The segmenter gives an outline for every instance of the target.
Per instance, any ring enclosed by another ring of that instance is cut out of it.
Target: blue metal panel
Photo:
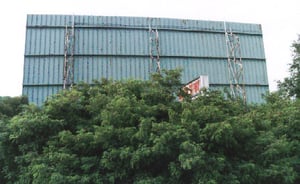
[[[269,90],[268,86],[250,86],[252,87],[246,86],[246,95],[249,102],[256,103],[263,103],[264,101],[263,96],[266,95],[266,94]]]
[[[258,103],[264,103],[264,101],[263,96],[267,93],[269,89],[268,86],[245,86],[246,92],[246,97],[248,102],[251,103],[257,104]],[[218,90],[224,92],[224,90],[227,88],[228,91],[229,86],[222,85],[214,86],[216,85],[211,86],[210,84],[210,90]]]
[[[75,35],[74,78],[75,82],[84,81],[90,83],[95,79],[108,78],[119,80],[132,78],[145,80],[149,79],[150,64],[149,59],[149,35],[148,30],[149,26],[159,29],[159,37],[161,57],[161,67],[166,69],[183,68],[182,82],[186,83],[200,75],[209,75],[209,82],[213,89],[222,86],[228,86],[227,59],[224,29],[224,22],[210,21],[151,18],[125,17],[79,16],[75,16]],[[41,104],[48,94],[56,93],[62,87],[63,79],[64,47],[65,25],[72,25],[72,16],[58,15],[28,15],[26,35],[23,88],[23,94],[28,94],[31,101]],[[261,102],[260,94],[268,89],[268,84],[261,26],[257,24],[249,24],[226,22],[226,27],[230,29],[240,37],[241,49],[243,60],[248,99],[253,102]]]
[[[213,32],[224,32],[224,22],[218,21],[189,20],[181,19],[155,18],[128,17],[120,17],[98,16],[75,16],[74,18],[77,26],[96,27],[94,26],[103,27],[109,27],[124,28],[128,27],[143,28],[148,28],[149,24],[155,28],[163,29],[184,30],[212,31]],[[67,24],[71,24],[72,20],[72,15],[28,15],[27,20],[27,26],[42,26],[63,27]],[[261,26],[257,24],[245,24],[229,22],[226,22],[226,27],[231,29],[233,32],[237,32],[249,34],[262,34]]]
[[[32,28],[27,28],[26,34],[27,38],[28,41],[26,41],[25,48],[25,55],[63,55],[64,53],[64,29],[60,28],[43,29],[39,28],[38,29]]]
[[[241,56],[244,58],[252,58],[261,59],[265,58],[263,43],[263,40],[261,36],[242,35],[241,35],[239,35],[241,47]]]
[[[90,82],[95,79],[108,78],[112,78],[117,80],[131,78],[143,79],[144,80],[149,79],[150,66],[148,57],[120,57],[107,56],[103,57],[99,56],[80,56],[74,58],[75,62],[74,73],[75,71],[75,81],[77,82],[81,81]],[[182,82],[185,83],[200,75],[210,75],[210,82],[214,84],[224,84],[228,83],[227,63],[227,59],[212,59],[208,58],[204,59],[198,58],[168,58],[163,57],[161,60],[161,68],[168,69],[183,68]],[[24,67],[24,78],[23,85],[58,84],[62,85],[63,77],[63,63],[64,59],[61,55],[60,57],[31,57],[25,58]],[[262,60],[244,60],[245,80],[245,84],[268,85],[266,70],[266,63]]]
[[[23,86],[23,95],[29,96],[28,97],[28,99],[30,103],[34,103],[40,106],[45,102],[45,100],[53,95],[58,93],[61,89],[62,91],[62,86]]]
[[[76,58],[74,70],[75,74],[76,73],[74,81],[77,82],[82,81],[90,83],[94,80],[98,80],[102,78],[108,78],[116,80],[131,79],[136,79],[145,80],[149,79],[149,59],[136,57],[115,57],[110,56],[106,57],[80,57]]]
[[[82,81],[91,83],[93,79],[110,78],[117,80],[132,78],[145,80],[149,79],[149,75],[150,67],[149,58],[145,57],[121,57],[107,56],[103,57],[89,56],[90,57],[82,56],[80,57],[75,57],[75,81],[77,82]],[[169,58],[163,57],[161,60],[161,69],[172,69],[179,68],[183,69],[182,78],[182,82],[185,83],[195,78],[200,75],[209,75],[210,84],[228,84],[227,59],[213,59],[205,58],[207,59],[193,58]],[[245,60],[244,62],[245,74],[245,84],[252,85],[268,85],[267,76],[265,72],[265,62],[258,60]],[[154,62],[152,67],[156,67]]]
[[[23,85],[44,85],[63,84],[63,66],[64,58],[62,57],[25,57],[24,64],[24,70]]]
[[[265,60],[245,60],[243,61],[244,75],[244,79],[246,84],[259,85],[268,85],[268,80],[267,73],[266,64]]]
[[[132,55],[145,56],[149,54],[149,34],[147,30],[132,30],[114,29],[86,28],[75,28],[75,54],[84,55]],[[218,33],[206,33],[171,31],[159,31],[161,56],[169,56],[214,57],[227,57],[224,34]],[[64,28],[38,29],[28,28],[27,34],[32,42],[26,44],[26,51],[25,55],[64,55]],[[241,49],[243,59],[244,58],[254,58],[261,59],[265,58],[263,45],[262,36],[252,35],[239,35],[242,44]]]
[[[238,33],[253,34],[257,34],[261,35],[262,33],[261,25],[259,24],[244,24],[232,22],[226,22],[226,27],[227,29],[231,29],[234,32]]]

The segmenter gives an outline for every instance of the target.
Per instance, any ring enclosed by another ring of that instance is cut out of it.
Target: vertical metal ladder
[[[153,63],[157,64],[156,65],[156,67],[155,72],[160,73],[161,68],[160,63],[160,55],[159,38],[159,34],[157,29],[158,28],[154,29],[151,27],[151,23],[149,23],[149,46],[150,64],[150,73],[154,72],[153,67]]]
[[[74,45],[75,41],[74,24],[74,16],[72,16],[72,21],[70,26],[69,23],[66,23],[65,33],[64,52],[64,59],[63,78],[63,89],[71,89],[74,83]]]
[[[227,59],[228,73],[229,77],[230,91],[233,98],[236,99],[240,98],[242,99],[244,104],[246,104],[246,93],[244,79],[244,70],[242,60],[240,44],[240,40],[238,36],[234,34],[231,30],[228,31],[226,27],[226,23],[224,22],[225,39],[226,43]]]

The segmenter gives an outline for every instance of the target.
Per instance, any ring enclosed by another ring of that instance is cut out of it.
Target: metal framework
[[[74,83],[74,45],[75,41],[74,24],[74,17],[73,15],[71,26],[68,25],[70,24],[66,24],[65,33],[64,53],[64,60],[63,79],[63,89],[71,89]]]
[[[241,54],[240,44],[240,40],[238,36],[234,34],[231,30],[229,32],[226,27],[226,23],[224,23],[225,35],[227,54],[227,59],[228,71],[230,88],[230,92],[233,98],[236,99],[241,98],[246,105],[246,93],[244,81],[244,75],[242,59]]]
[[[153,69],[153,65],[154,61],[156,63],[156,67],[155,71],[159,73],[160,73],[161,66],[160,65],[160,54],[159,41],[159,37],[158,30],[156,29],[152,29],[151,25],[149,23],[149,46],[150,64],[150,73],[154,72]]]

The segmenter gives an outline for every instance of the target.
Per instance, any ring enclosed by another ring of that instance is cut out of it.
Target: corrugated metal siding
[[[90,83],[95,79],[110,78],[117,80],[133,78],[138,79],[145,80],[149,79],[150,61],[148,57],[137,57],[103,56],[78,56],[74,58],[74,72],[75,74],[74,79],[76,83],[82,81]],[[172,69],[179,68],[183,69],[182,78],[182,82],[186,83],[200,75],[209,75],[209,82],[215,84],[227,84],[228,82],[227,59],[207,58],[175,58],[165,57],[161,59],[161,67],[165,69]],[[24,75],[23,85],[27,85],[52,85],[63,84],[63,63],[64,57],[62,56],[54,57],[31,57],[25,58],[24,67],[26,72]],[[268,81],[266,72],[266,65],[264,61],[258,60],[244,60],[243,63],[245,73],[244,78],[245,84],[264,85],[268,85]],[[153,68],[155,67],[155,63],[153,63]]]
[[[76,75],[74,80],[77,82],[80,81],[91,83],[94,79],[109,78],[117,80],[128,79],[132,78],[138,79],[145,80],[149,79],[149,59],[142,58],[136,57],[79,57],[77,62],[75,62],[74,68]]]
[[[24,66],[24,70],[23,85],[54,85],[62,85],[63,83],[63,73],[64,57],[25,57]]]
[[[34,85],[36,86],[23,86],[23,95],[28,96],[28,99],[30,103],[34,103],[40,106],[45,102],[45,100],[53,95],[58,93],[61,89],[62,91],[62,86],[38,86]]]
[[[245,86],[246,94],[247,101],[250,101],[252,103],[262,103],[264,102],[263,95],[265,95],[269,90],[268,86],[257,86],[253,85],[255,86]],[[210,90],[216,90],[223,91],[224,93],[224,89],[228,90],[229,86],[221,85],[216,86],[212,85],[214,86],[210,86]]]
[[[203,31],[224,32],[224,22],[220,21],[213,21],[193,20],[181,19],[159,18],[128,17],[122,17],[100,16],[74,16],[75,24],[76,26],[87,27],[96,27],[119,28],[135,28],[133,29],[141,28],[148,29],[149,24],[155,28],[161,29],[165,29],[195,31]],[[27,20],[27,27],[41,27],[45,26],[58,27],[65,27],[66,24],[71,24],[72,20],[72,15],[28,15]],[[226,27],[231,28],[233,32],[247,34],[262,34],[261,26],[258,24],[244,24],[240,23],[226,22]]]
[[[246,93],[247,99],[249,102],[256,103],[263,103],[264,101],[263,95],[267,95],[265,94],[269,91],[269,87],[267,86],[246,86],[245,89],[246,89]]]
[[[75,37],[76,41],[74,55],[131,55],[144,56],[149,54],[149,35],[148,30],[134,30],[93,28],[83,29],[79,28],[75,30]],[[163,30],[159,32],[161,56],[202,57],[227,57],[225,42],[225,36],[221,33],[198,33],[192,32],[170,31]],[[28,40],[32,40],[26,43],[25,55],[64,55],[64,28],[47,28],[28,28],[27,30]],[[262,35],[240,35],[242,58],[252,58],[263,59],[265,58],[263,46]]]
[[[224,31],[224,22],[154,18],[85,16],[75,16],[75,42],[74,65],[74,82],[82,81],[91,83],[94,79],[109,78],[119,80],[132,78],[145,80],[149,79],[150,64],[149,51],[149,25],[159,30],[159,36],[161,63],[161,67],[165,69],[183,68],[182,82],[186,83],[200,75],[209,75],[209,81],[212,86],[228,85],[227,60]],[[24,67],[23,94],[30,96],[29,100],[40,104],[46,96],[57,92],[63,84],[64,45],[65,25],[71,25],[72,16],[56,15],[28,15],[27,23]],[[245,75],[245,81],[250,102],[260,102],[260,92],[265,92],[268,88],[266,65],[261,27],[257,24],[248,24],[227,22],[225,26],[236,33],[240,38]]]

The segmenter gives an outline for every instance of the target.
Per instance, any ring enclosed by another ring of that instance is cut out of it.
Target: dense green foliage
[[[28,105],[28,101],[26,97],[0,97],[0,170],[0,183],[4,183],[1,181],[6,181],[4,173],[1,172],[9,163],[5,161],[7,159],[4,159],[10,157],[10,161],[11,161],[14,155],[9,156],[10,153],[9,150],[4,150],[10,148],[1,146],[4,145],[3,138],[8,136],[7,126],[9,122],[10,119],[20,113],[25,105]]]
[[[0,175],[1,183],[51,183],[55,184],[64,183],[121,183],[152,184],[167,183],[174,184],[178,183],[229,184],[240,183],[245,184],[257,183],[265,184],[300,183],[300,102],[282,98],[276,94],[271,94],[266,97],[266,103],[261,105],[245,107],[239,102],[224,99],[220,92],[203,90],[203,94],[193,101],[180,90],[180,71],[165,71],[162,75],[157,74],[149,81],[133,81],[115,82],[104,80],[92,86],[81,84],[70,91],[64,91],[48,100],[41,109],[31,105],[26,107],[17,115],[12,118],[1,121],[0,128],[0,155],[1,171]],[[180,102],[176,99],[179,94],[184,96],[184,100]]]
[[[28,101],[26,97],[0,97],[0,119],[10,118],[16,115],[22,111],[22,108],[23,106],[28,104]]]
[[[293,62],[291,63],[289,68],[290,76],[285,78],[283,82],[278,82],[279,91],[283,96],[294,97],[300,99],[300,34],[299,37],[297,41],[296,41],[292,44],[293,54]]]

